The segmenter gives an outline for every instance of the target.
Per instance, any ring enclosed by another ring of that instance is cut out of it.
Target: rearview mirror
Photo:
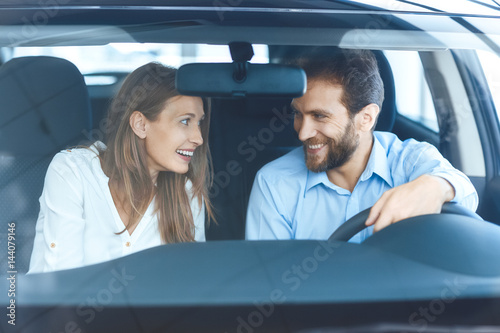
[[[306,90],[306,76],[304,71],[300,67],[272,64],[257,64],[236,62],[234,63],[194,63],[181,66],[178,70],[176,77],[176,87],[180,94],[192,96],[211,97],[285,97],[292,98],[302,96]]]

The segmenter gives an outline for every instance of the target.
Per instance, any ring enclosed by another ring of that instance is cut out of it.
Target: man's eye
[[[313,115],[315,119],[321,119],[325,118],[325,115],[321,114],[315,114]]]
[[[296,118],[301,117],[301,113],[295,110],[293,110],[292,113],[293,117]]]

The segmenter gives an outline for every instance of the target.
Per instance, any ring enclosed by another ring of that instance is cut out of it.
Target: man
[[[370,226],[351,240],[359,243],[375,232],[405,218],[430,213],[439,213],[444,202],[453,201],[475,211],[478,203],[477,193],[467,177],[451,165],[434,146],[411,139],[403,142],[391,133],[373,131],[382,105],[384,90],[375,57],[370,51],[350,50],[338,50],[327,58],[315,59],[308,57],[298,59],[296,63],[306,71],[308,82],[307,92],[301,97],[294,99],[291,105],[295,115],[294,126],[303,146],[266,165],[257,173],[250,198],[247,216],[246,239],[326,239],[344,222],[361,211],[372,206],[366,225]]]

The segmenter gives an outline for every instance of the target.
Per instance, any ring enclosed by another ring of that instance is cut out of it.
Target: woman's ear
[[[132,129],[137,136],[141,139],[145,139],[147,135],[146,130],[146,126],[147,120],[145,116],[139,111],[134,111],[130,117],[129,119],[129,123]]]
[[[363,108],[358,114],[360,116],[359,123],[360,129],[365,132],[372,131],[372,128],[375,126],[378,115],[380,111],[379,107],[377,104],[371,103]]]

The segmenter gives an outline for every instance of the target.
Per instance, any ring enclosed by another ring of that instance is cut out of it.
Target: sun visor
[[[233,63],[192,63],[181,66],[178,70],[176,78],[176,87],[180,94],[192,96],[211,97],[285,97],[292,98],[301,96],[305,93],[307,84],[305,72],[299,67],[275,64],[254,64],[247,62],[235,62]]]

